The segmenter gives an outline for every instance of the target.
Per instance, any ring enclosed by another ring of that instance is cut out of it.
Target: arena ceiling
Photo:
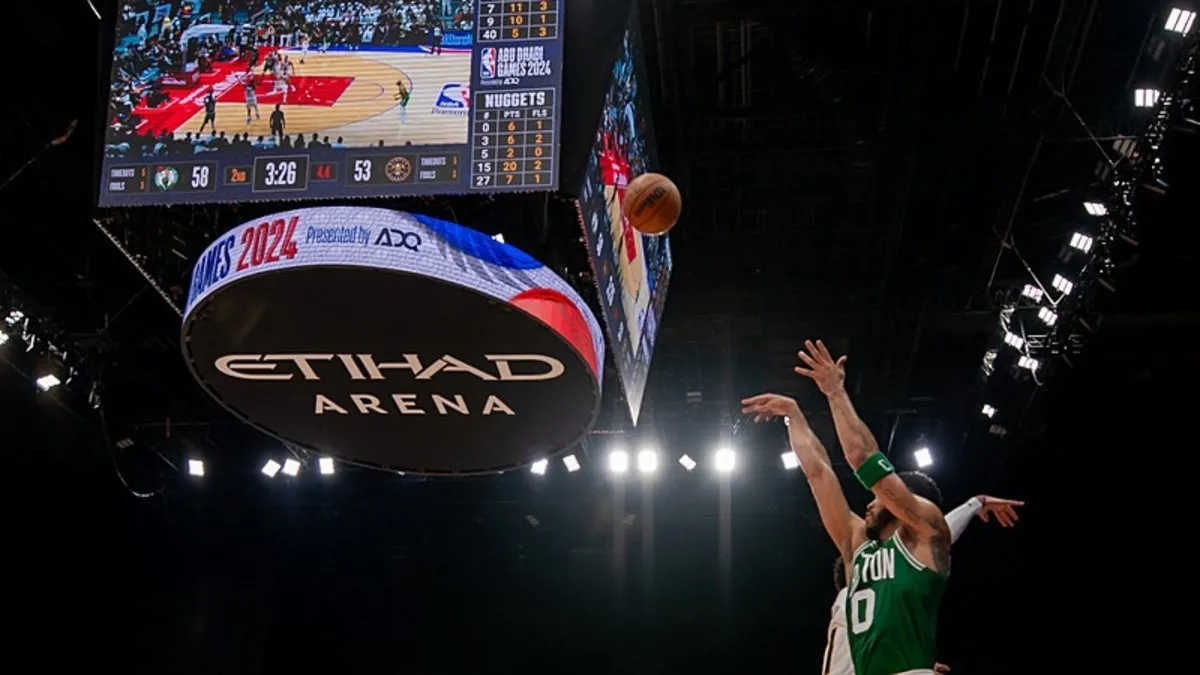
[[[795,350],[805,337],[823,337],[850,353],[856,392],[871,423],[901,444],[925,435],[961,440],[974,422],[978,362],[995,327],[998,304],[1026,281],[1026,271],[1000,243],[1016,241],[1024,258],[1051,262],[1079,215],[1079,203],[1100,182],[1094,172],[1116,136],[1137,133],[1145,123],[1128,99],[1138,78],[1169,67],[1151,37],[1166,6],[1074,0],[1026,3],[1000,1],[812,3],[773,1],[649,0],[640,4],[652,49],[656,123],[665,172],[676,178],[685,196],[685,215],[673,236],[677,265],[650,386],[647,428],[699,442],[735,428],[734,399],[761,389],[781,389],[810,395],[789,373]],[[191,383],[178,357],[178,318],[137,269],[142,268],[171,295],[184,289],[189,251],[240,216],[236,207],[97,214],[92,205],[97,72],[35,33],[47,63],[40,69],[18,69],[1,113],[4,176],[20,173],[2,188],[0,271],[68,340],[96,353],[108,392],[114,436],[161,433],[169,418],[177,435],[194,423],[204,429],[232,425]],[[1118,296],[1105,329],[1118,334],[1158,323],[1195,326],[1195,316],[1122,307]],[[55,12],[59,29],[82,44],[101,45],[95,18],[83,2],[77,10]],[[601,430],[628,430],[612,392]],[[549,224],[571,242],[576,223],[565,217]],[[69,143],[47,148],[74,120],[80,123]],[[127,251],[127,257],[92,220],[98,214]],[[6,397],[21,395],[26,385],[7,376]],[[27,5],[31,20],[51,10]]]

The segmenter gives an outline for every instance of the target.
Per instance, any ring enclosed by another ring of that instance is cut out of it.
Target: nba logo
[[[469,85],[457,83],[448,83],[443,86],[438,95],[432,113],[439,115],[467,115],[470,104],[470,89]]]
[[[498,57],[497,56],[497,49],[494,47],[488,47],[481,50],[480,65],[480,75],[481,79],[494,79],[496,76]]]

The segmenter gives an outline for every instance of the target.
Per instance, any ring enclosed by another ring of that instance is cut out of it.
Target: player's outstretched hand
[[[979,495],[982,505],[978,513],[979,518],[985,522],[990,522],[990,518],[994,516],[997,522],[1003,527],[1013,527],[1020,520],[1015,508],[1025,506],[1023,501],[998,498],[984,495]]]
[[[939,663],[935,663],[934,668],[934,672],[939,674],[944,673],[949,673],[951,669],[948,665],[943,664]]]
[[[815,344],[810,340],[805,340],[805,350],[798,352],[799,358],[807,367],[798,366],[794,368],[796,373],[809,378],[815,382],[823,394],[829,396],[842,389],[845,378],[845,365],[847,357],[843,355],[835,360],[822,341],[818,340]]]
[[[751,397],[742,400],[742,414],[752,415],[755,422],[770,421],[778,417],[790,418],[791,420],[799,422],[805,419],[796,401],[788,397],[776,394],[767,393]]]

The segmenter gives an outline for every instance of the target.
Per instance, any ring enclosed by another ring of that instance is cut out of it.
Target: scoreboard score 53
[[[403,34],[377,27],[393,24],[398,7],[352,8],[348,19],[359,23],[357,44],[323,43],[312,36],[341,35],[327,15],[302,0],[283,0],[248,20],[253,31],[235,21],[221,25],[222,7],[218,0],[200,0],[197,16],[218,17],[171,32],[161,32],[162,21],[147,21],[151,29],[144,39],[123,22],[118,26],[99,197],[100,206],[120,206],[556,190],[559,178],[563,0],[473,1],[474,18],[447,14]],[[159,65],[128,77],[142,43],[160,45],[165,41],[176,43],[187,60],[174,70]],[[278,16],[304,16],[292,33],[259,38]],[[216,60],[200,59],[206,41],[226,42],[228,37],[237,48]]]

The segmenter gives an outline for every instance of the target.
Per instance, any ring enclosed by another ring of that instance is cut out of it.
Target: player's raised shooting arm
[[[936,505],[917,497],[895,473],[890,464],[879,451],[878,443],[869,428],[857,414],[843,387],[827,395],[838,436],[848,463],[854,468],[861,479],[864,473],[870,471],[871,467],[864,467],[868,460],[880,462],[881,469],[876,475],[883,474],[879,479],[870,481],[870,489],[886,508],[917,536],[929,540],[943,535],[949,540],[949,532],[944,518]]]
[[[823,525],[844,559],[849,560],[851,554],[865,539],[865,529],[862,519],[850,509],[841,486],[826,449],[809,426],[806,420],[801,416],[788,418],[788,434],[790,444],[810,485]]]

